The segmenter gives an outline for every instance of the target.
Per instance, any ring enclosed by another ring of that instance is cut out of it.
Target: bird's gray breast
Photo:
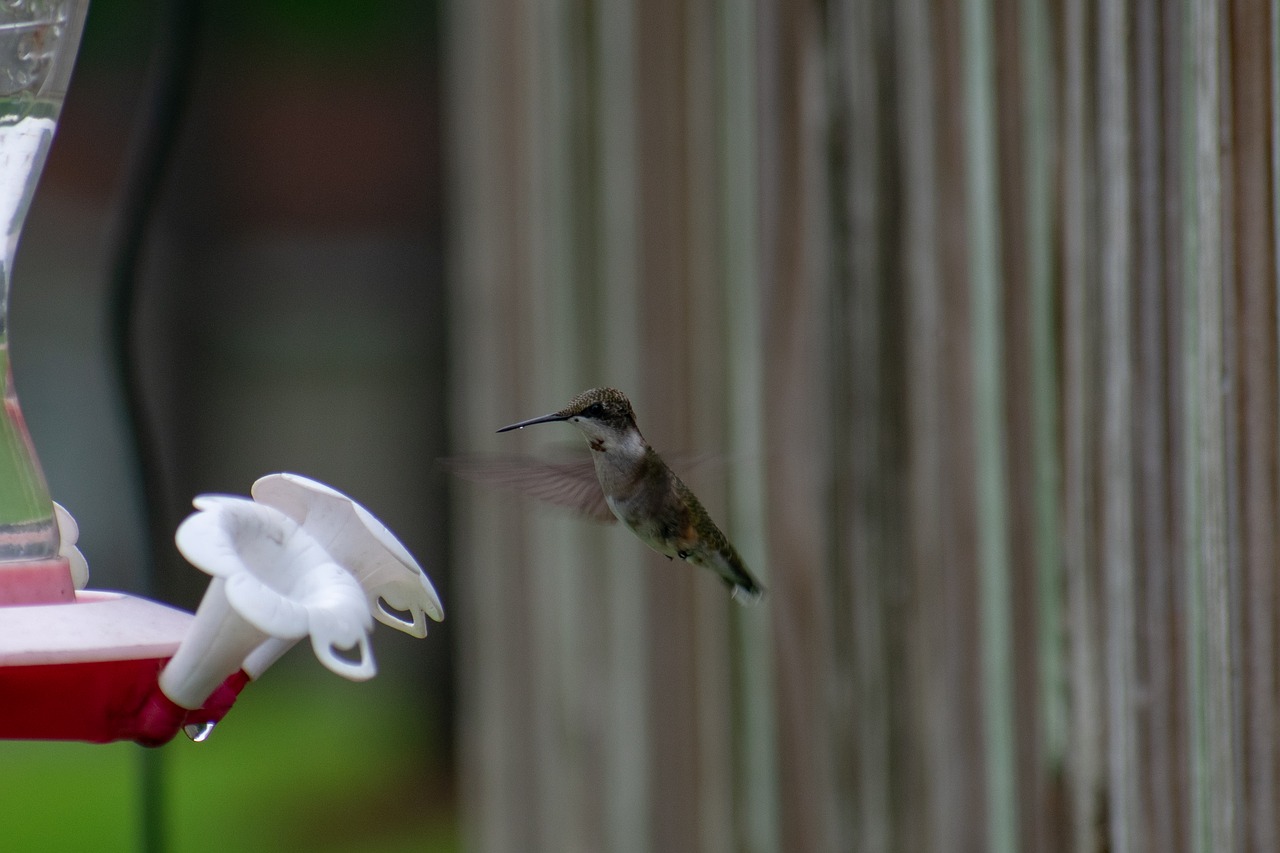
[[[654,508],[641,492],[626,498],[606,496],[606,500],[614,514],[644,543],[658,552],[670,557],[677,556],[677,549],[669,535],[669,526],[666,516],[660,512],[654,512]]]
[[[609,507],[616,517],[649,546],[668,556],[674,556],[675,550],[668,535],[671,487],[669,472],[661,462],[648,456],[637,459],[619,458],[616,454],[594,453],[596,470]]]
[[[644,501],[644,479],[641,462],[605,452],[593,452],[597,476],[610,508],[621,521],[631,526],[632,521],[641,511],[641,505]]]

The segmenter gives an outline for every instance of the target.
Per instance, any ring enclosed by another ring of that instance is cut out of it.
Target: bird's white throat
[[[628,461],[638,461],[644,458],[647,446],[645,441],[637,429],[629,429],[623,432],[609,431],[609,435],[600,437],[604,444],[604,452],[617,458]]]

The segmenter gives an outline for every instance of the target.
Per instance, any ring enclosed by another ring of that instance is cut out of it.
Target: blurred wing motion
[[[562,460],[550,460],[524,455],[478,455],[443,457],[440,462],[446,470],[464,479],[517,492],[572,510],[598,522],[611,523],[617,520],[608,506],[592,460],[589,456]]]

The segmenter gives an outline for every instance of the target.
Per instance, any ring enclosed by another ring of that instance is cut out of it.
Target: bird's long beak
[[[549,422],[566,421],[569,417],[557,412],[512,424],[497,430],[498,433],[519,429],[532,425]]]

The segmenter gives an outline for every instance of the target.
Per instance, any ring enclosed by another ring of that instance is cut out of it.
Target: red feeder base
[[[158,689],[157,678],[168,658],[153,658],[50,665],[0,667],[0,722],[0,738],[89,741],[97,744],[129,739],[149,747],[168,743],[182,728],[219,722],[229,709],[249,678],[242,672],[233,673],[198,710],[188,710],[175,705]]]
[[[71,603],[0,607],[0,739],[74,740],[101,743],[128,739],[150,747],[166,743],[187,726],[199,730],[221,720],[249,679],[242,671],[230,675],[198,710],[180,708],[161,693],[156,679],[177,648],[192,621],[192,614],[147,600],[110,592],[80,591]]]

